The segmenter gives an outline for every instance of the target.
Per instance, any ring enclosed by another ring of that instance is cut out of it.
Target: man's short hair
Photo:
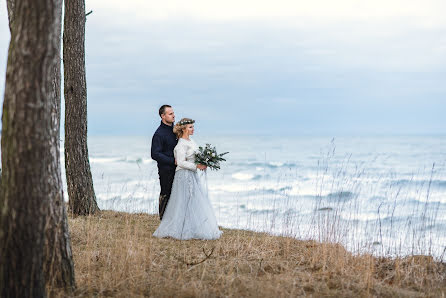
[[[159,114],[160,118],[165,112],[166,107],[167,108],[171,108],[171,106],[169,105],[162,105],[159,109]]]

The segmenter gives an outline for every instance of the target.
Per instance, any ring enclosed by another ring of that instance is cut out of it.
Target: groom
[[[162,218],[169,199],[174,178],[176,165],[173,150],[177,144],[177,140],[176,136],[173,132],[173,126],[175,119],[175,115],[173,109],[170,105],[164,105],[159,108],[159,114],[161,118],[161,124],[155,132],[152,139],[151,154],[152,159],[157,161],[161,190],[159,200],[159,217]]]

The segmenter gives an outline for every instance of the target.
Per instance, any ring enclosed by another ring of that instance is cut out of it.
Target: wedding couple
[[[219,230],[215,215],[207,193],[202,186],[197,170],[207,170],[205,165],[195,164],[195,154],[199,147],[190,137],[194,132],[194,120],[187,118],[182,119],[174,125],[175,115],[172,106],[164,105],[159,108],[159,114],[162,120],[152,139],[151,154],[152,159],[157,161],[161,190],[159,200],[159,214],[161,221],[160,225],[154,233],[157,238],[170,237],[183,240],[190,239],[218,239],[223,232]]]

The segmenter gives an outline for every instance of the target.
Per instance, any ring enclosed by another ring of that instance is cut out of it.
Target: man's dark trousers
[[[173,183],[175,172],[175,168],[171,169],[163,169],[158,171],[159,175],[161,189],[160,193],[159,202],[159,214],[161,220],[162,218],[165,210],[170,197],[172,185]]]

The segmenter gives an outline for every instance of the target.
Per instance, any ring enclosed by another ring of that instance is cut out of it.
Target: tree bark
[[[60,129],[61,107],[61,36],[62,24],[61,20],[62,12],[62,2],[61,0],[56,12],[60,16],[56,25],[56,43],[58,47],[57,52],[57,61],[53,73],[53,79],[49,88],[53,89],[51,117],[52,115],[52,137],[56,155],[57,163],[57,168],[54,179],[54,187],[60,190],[57,195],[53,197],[47,213],[48,219],[45,231],[46,240],[44,260],[45,258],[44,268],[46,284],[49,288],[54,289],[61,288],[71,292],[75,287],[75,281],[74,266],[72,257],[71,242],[67,219],[67,214],[63,196],[63,190],[61,173],[60,154]]]
[[[15,0],[7,0],[7,6],[8,16],[10,31],[12,31],[12,29],[14,21],[14,16],[15,4]]]
[[[63,199],[63,191],[60,164],[60,126],[61,104],[61,75],[60,71],[61,65],[60,49],[61,43],[61,31],[62,1],[59,1],[55,10],[57,16],[55,25],[57,52],[57,58],[53,74],[53,79],[48,82],[48,89],[53,89],[52,106],[52,130],[58,168],[56,172],[53,180],[55,188],[59,188],[60,192],[53,198],[48,210],[48,220],[45,229],[45,240],[44,269],[46,285],[51,288],[63,288],[67,290],[72,290],[75,286],[75,282],[74,267],[72,259],[71,243],[67,221],[67,217],[65,205]],[[14,15],[15,0],[7,0],[7,4],[10,30],[12,35]]]
[[[8,10],[11,32],[11,38],[8,56],[2,123],[2,183],[0,201],[0,297],[42,297],[46,295],[45,289],[46,277],[45,271],[48,252],[47,244],[53,240],[56,234],[62,228],[53,226],[56,222],[65,221],[63,216],[54,222],[52,217],[62,209],[54,207],[63,199],[61,190],[59,153],[55,141],[57,130],[54,120],[55,94],[55,72],[60,66],[59,58],[60,46],[61,0],[22,0],[15,3],[8,0]],[[63,253],[52,249],[55,255]],[[60,241],[69,246],[69,237],[68,242]],[[68,231],[65,226],[63,230]]]
[[[89,161],[87,141],[87,96],[85,66],[85,23],[86,19],[85,10],[85,0],[70,0],[65,2],[65,9],[63,43],[64,79],[65,113],[65,163],[70,212],[76,215],[84,215],[93,214],[99,210],[96,201]]]

